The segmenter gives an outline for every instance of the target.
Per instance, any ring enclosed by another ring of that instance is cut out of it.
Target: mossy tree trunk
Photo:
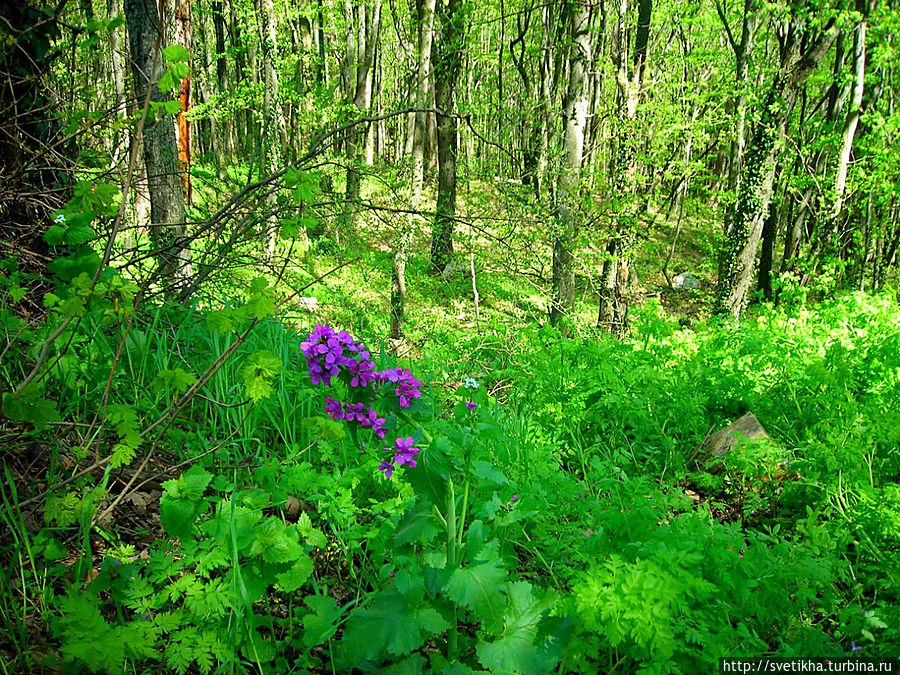
[[[745,155],[737,201],[730,221],[726,229],[726,239],[720,263],[720,274],[715,306],[715,311],[738,320],[745,306],[756,265],[756,258],[762,232],[772,195],[777,151],[800,88],[814,71],[833,43],[838,33],[834,20],[829,21],[821,31],[808,40],[803,37],[810,30],[803,18],[795,14],[785,25],[778,35],[781,51],[780,68],[770,88],[761,110],[760,119]]]

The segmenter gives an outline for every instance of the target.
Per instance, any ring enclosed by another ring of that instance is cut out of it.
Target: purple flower
[[[420,449],[413,447],[415,440],[411,437],[404,438],[399,438],[395,440],[395,449],[394,460],[398,466],[408,464],[410,468],[415,468],[417,464],[414,457],[420,453]]]
[[[474,410],[476,407],[476,403],[474,402],[466,402],[465,406],[466,406],[467,409]]]
[[[384,471],[387,478],[391,478],[395,465],[398,467],[405,464],[412,468],[416,467],[417,463],[414,458],[422,451],[418,448],[414,447],[415,440],[411,437],[405,438],[397,438],[393,449],[386,447],[382,449],[386,452],[393,452],[393,461],[383,460],[379,466],[379,470]]]
[[[399,403],[401,407],[410,407],[410,400],[421,398],[421,393],[420,388],[422,383],[413,376],[410,370],[397,367],[395,368],[383,370],[378,376],[379,382],[392,382],[398,385],[395,389],[395,393],[399,399]]]
[[[366,386],[375,378],[374,363],[369,360],[369,354],[361,343],[354,341],[353,337],[344,330],[337,333],[327,325],[317,325],[314,329],[300,345],[302,351],[306,358],[312,383],[316,385],[323,382],[328,387],[331,383],[331,378],[339,375],[341,368],[345,368],[352,374],[351,387]],[[354,353],[362,357],[359,361],[354,357]]]
[[[373,408],[368,408],[365,416],[358,420],[363,427],[371,428],[379,438],[383,439],[385,435],[384,425],[385,419],[378,417],[377,413]]]
[[[516,494],[514,494],[509,502],[514,503],[518,500],[518,495]]]
[[[857,646],[855,642],[856,641],[851,641],[851,650],[854,654],[855,653],[862,651],[862,646]]]

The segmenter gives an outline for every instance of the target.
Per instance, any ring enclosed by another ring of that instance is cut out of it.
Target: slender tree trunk
[[[191,123],[188,117],[192,104],[191,89],[192,84],[190,75],[181,80],[178,97],[181,107],[176,120],[178,144],[178,155],[181,174],[182,186],[187,204],[192,202],[192,188],[190,175],[191,159]],[[175,6],[174,43],[183,47],[192,55],[192,25],[191,7],[190,0],[175,0]]]
[[[349,79],[348,86],[352,95],[352,103],[361,115],[368,115],[371,106],[373,90],[372,85],[377,46],[380,38],[381,14],[381,0],[376,0],[371,5],[361,4],[350,15],[358,14],[358,31],[347,31],[356,35],[353,53],[357,55],[355,61],[355,68],[347,74]],[[351,129],[347,133],[347,153],[348,167],[346,177],[346,187],[344,221],[346,230],[352,230],[355,212],[359,205],[361,179],[359,150],[360,140],[364,146],[368,135],[368,123]]]
[[[435,59],[435,90],[438,113],[437,136],[439,169],[436,211],[431,243],[431,265],[434,272],[446,274],[453,261],[453,233],[456,210],[456,165],[458,124],[454,113],[456,86],[462,61],[464,34],[459,0],[448,0],[446,7],[442,6],[440,13],[442,31]]]
[[[416,76],[416,93],[415,104],[420,110],[415,113],[414,134],[412,146],[413,165],[412,186],[412,209],[417,210],[421,205],[424,177],[427,128],[427,113],[420,109],[427,107],[428,101],[428,82],[431,70],[431,59],[433,28],[435,9],[435,0],[422,0],[422,14],[418,26],[418,62]]]
[[[574,311],[575,289],[574,248],[578,233],[578,224],[574,213],[584,153],[584,141],[589,101],[586,85],[586,70],[592,59],[590,37],[591,10],[588,5],[571,2],[568,7],[570,27],[569,77],[568,90],[564,109],[565,125],[565,166],[559,178],[556,199],[552,268],[552,277],[554,297],[550,312],[550,319],[554,326]]]
[[[856,28],[853,65],[854,73],[854,84],[851,102],[844,125],[842,137],[842,146],[835,179],[835,203],[833,209],[833,217],[837,218],[840,214],[842,209],[847,175],[852,149],[853,142],[859,120],[864,89],[865,69],[865,57],[866,20],[862,20]]]
[[[165,116],[158,118],[148,114],[142,137],[150,201],[151,227],[151,239],[163,278],[171,286],[186,280],[191,274],[190,251],[186,248],[185,207],[178,166],[175,130],[171,119]],[[162,71],[161,51],[164,39],[166,12],[162,2],[158,5],[155,0],[125,0],[124,6],[129,35],[135,96],[140,103],[145,99],[149,88],[151,101],[162,102],[167,99],[156,85]]]
[[[632,71],[629,78],[627,57],[629,46],[628,34],[625,28],[629,0],[619,0],[618,16],[612,53],[614,62],[617,67],[616,80],[618,88],[618,146],[612,163],[613,183],[619,196],[619,214],[615,232],[606,246],[607,255],[602,272],[597,326],[609,332],[620,335],[626,331],[631,267],[630,260],[636,235],[637,203],[640,192],[637,179],[637,142],[635,124],[638,103],[642,92],[653,4],[651,0],[640,0]]]
[[[264,109],[265,113],[264,132],[262,137],[265,172],[270,175],[275,173],[282,165],[282,148],[287,147],[287,134],[279,97],[279,81],[277,67],[278,48],[274,4],[273,0],[257,0],[257,6],[263,62],[264,84]],[[278,236],[277,203],[275,192],[270,192],[267,199],[268,207],[272,212],[267,220],[266,231],[266,249],[270,259],[274,254]]]

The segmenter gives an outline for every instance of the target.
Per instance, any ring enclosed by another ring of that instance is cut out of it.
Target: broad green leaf
[[[477,559],[472,563],[449,571],[449,575],[445,583],[444,592],[456,603],[467,607],[473,611],[475,618],[483,622],[487,630],[492,630],[499,625],[503,617],[506,602],[503,592],[503,582],[508,573],[493,550],[486,549],[484,557]]]
[[[503,630],[495,641],[478,643],[476,650],[480,662],[493,672],[499,671],[514,672],[524,675],[540,675],[553,671],[563,653],[565,645],[564,634],[568,629],[562,619],[546,617],[555,602],[555,594],[552,590],[535,599],[531,584],[527,582],[517,582],[508,585],[508,608],[503,621]]]
[[[307,554],[300,552],[295,560],[295,563],[285,572],[276,575],[279,584],[285,592],[293,592],[301,588],[306,581],[312,574],[314,570],[314,564]]]
[[[343,613],[334,598],[326,595],[314,595],[306,598],[304,602],[313,611],[303,617],[304,632],[302,640],[305,646],[310,647],[320,644],[330,639],[335,633],[337,629],[337,623]]]
[[[190,60],[190,53],[184,46],[177,44],[172,44],[163,49],[163,55],[166,60],[170,62],[184,62]]]

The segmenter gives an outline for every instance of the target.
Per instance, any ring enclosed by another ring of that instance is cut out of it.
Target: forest
[[[3,675],[51,673],[311,673],[686,674],[811,667],[819,672],[900,671],[900,82],[900,3],[896,0],[0,0],[0,669]]]

